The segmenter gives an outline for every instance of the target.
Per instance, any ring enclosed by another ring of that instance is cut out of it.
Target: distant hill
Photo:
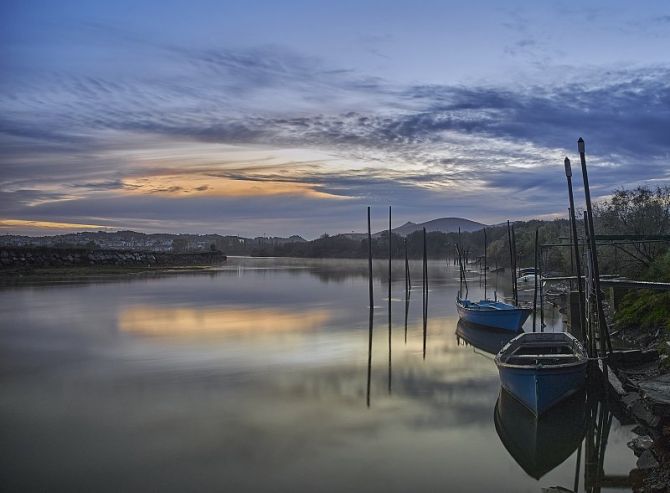
[[[449,217],[431,220],[423,223],[418,223],[408,222],[399,227],[392,229],[393,233],[402,236],[406,236],[425,227],[427,232],[436,232],[449,233],[458,232],[460,226],[461,232],[472,232],[480,230],[488,226],[471,220],[462,218]],[[367,233],[343,233],[335,236],[353,240],[362,240],[367,237]],[[386,230],[373,233],[373,238],[378,238],[385,234]]]
[[[450,217],[431,220],[423,223],[418,223],[408,222],[401,226],[392,230],[397,235],[406,236],[425,227],[427,232],[440,232],[447,233],[458,232],[460,227],[461,232],[471,232],[483,229],[487,225],[467,219]]]

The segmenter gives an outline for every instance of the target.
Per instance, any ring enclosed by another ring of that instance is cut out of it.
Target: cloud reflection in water
[[[118,326],[120,331],[155,337],[192,337],[229,335],[234,337],[257,336],[261,334],[308,331],[317,329],[332,317],[330,310],[321,308],[309,309],[301,311],[275,308],[258,308],[254,309],[234,307],[230,308],[179,308],[154,306],[130,306],[119,313]]]

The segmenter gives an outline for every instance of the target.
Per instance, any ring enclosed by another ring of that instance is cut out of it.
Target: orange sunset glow
[[[318,199],[344,199],[344,197],[321,191],[315,186],[307,183],[264,180],[241,180],[222,177],[193,174],[189,175],[181,174],[169,174],[126,178],[122,182],[127,194],[151,194],[160,196],[173,197],[205,196],[220,197],[286,196],[290,195]]]
[[[44,221],[23,220],[17,219],[0,219],[0,229],[20,227],[25,228],[38,228],[50,230],[71,229],[105,229],[105,226],[89,224],[71,223]]]

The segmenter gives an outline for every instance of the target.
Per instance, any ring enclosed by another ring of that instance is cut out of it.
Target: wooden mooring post
[[[507,228],[508,240],[510,256],[510,266],[512,285],[512,296],[513,302],[516,306],[518,303],[516,291],[516,286],[517,282],[516,275],[516,268],[515,264],[514,251],[512,241],[512,234],[509,219],[507,222]]]
[[[485,227],[483,231],[484,235],[484,254],[483,258],[484,268],[484,299],[487,299],[487,245],[487,234],[486,229]]]
[[[587,170],[585,156],[585,141],[580,137],[578,141],[578,149],[580,156],[586,205],[587,227],[591,250],[591,259],[592,267],[591,271],[593,285],[595,293],[596,307],[598,321],[599,335],[601,340],[600,344],[601,356],[605,356],[606,351],[610,353],[612,350],[610,338],[603,307],[600,285],[600,277],[593,220],[592,208]]]
[[[519,276],[517,262],[518,254],[517,256],[516,242],[515,229],[512,223],[511,229],[513,254],[513,260],[514,264],[513,268],[514,274],[514,283],[515,299],[515,303],[517,306],[519,302],[518,295],[518,278]]]
[[[427,316],[428,294],[428,278],[427,255],[426,234],[426,230],[424,226],[423,231],[423,293],[423,358],[425,361],[426,355],[427,331]]]
[[[408,253],[407,240],[408,239],[404,238],[404,247],[405,269],[405,283],[406,297],[408,297],[411,290],[411,277],[408,259]]]
[[[367,209],[367,216],[368,238],[368,263],[369,285],[369,304],[370,308],[373,308],[373,277],[372,254],[372,246],[371,229],[370,210],[370,206]]]
[[[539,292],[540,314],[540,332],[544,332],[545,323],[544,322],[544,297],[543,278],[542,280],[544,270],[543,249],[541,245],[539,247],[539,259],[538,263],[539,267]]]
[[[369,335],[368,354],[367,377],[367,384],[366,401],[367,407],[370,407],[371,381],[372,346],[373,336],[373,322],[374,314],[373,291],[373,281],[372,258],[371,233],[370,214],[370,207],[367,207],[367,214],[368,238],[368,264],[369,286]]]
[[[407,342],[408,318],[409,304],[411,289],[411,282],[410,275],[408,257],[407,240],[405,237],[404,242],[405,270],[405,311],[404,316],[404,339],[405,345]]]
[[[534,287],[533,310],[533,332],[536,332],[537,306],[538,284],[538,278],[537,274],[538,266],[538,243],[539,233],[537,228],[535,234],[534,264]]]
[[[392,241],[391,235],[392,221],[392,213],[391,206],[389,206],[388,241],[388,321],[388,393],[391,394],[392,390],[392,309],[391,305],[392,301]]]
[[[574,273],[577,279],[579,314],[579,319],[581,339],[585,344],[589,353],[589,357],[594,357],[590,344],[586,341],[587,333],[585,318],[584,314],[585,304],[584,292],[582,287],[581,270],[581,264],[576,223],[572,178],[571,164],[569,158],[566,157],[564,161],[565,172],[568,186],[569,202],[570,206],[569,210],[570,216],[571,238],[572,246],[571,253],[571,258],[574,258]]]

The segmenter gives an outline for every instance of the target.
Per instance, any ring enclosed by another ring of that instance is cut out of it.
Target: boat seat
[[[527,359],[563,359],[573,358],[577,357],[573,354],[516,354],[512,356],[512,358]]]

